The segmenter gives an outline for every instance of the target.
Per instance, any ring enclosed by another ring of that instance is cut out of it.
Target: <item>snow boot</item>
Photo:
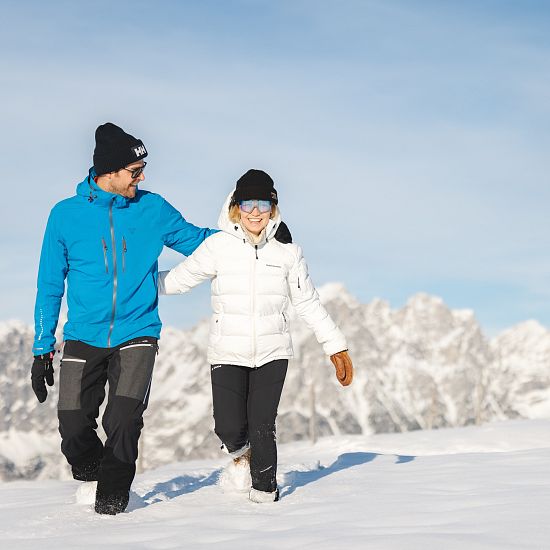
[[[226,466],[219,477],[218,484],[224,492],[230,492],[249,493],[252,483],[250,471],[250,448],[244,454],[236,458]]]
[[[102,514],[115,515],[125,511],[129,501],[129,491],[122,491],[110,494],[103,494],[98,491],[96,494],[95,505],[95,513]]]
[[[95,502],[97,487],[97,481],[92,481],[90,482],[85,482],[80,484],[77,490],[75,495],[75,499],[77,504],[86,505],[93,505]]]
[[[259,503],[277,502],[279,499],[279,490],[277,489],[272,492],[261,491],[253,488],[252,487],[249,493],[249,498],[252,502]]]
[[[234,458],[233,461],[236,467],[241,467],[250,468],[250,464],[251,450],[252,449],[248,448],[245,453],[244,453],[240,456],[238,458]]]
[[[88,462],[78,465],[71,466],[73,478],[78,481],[90,482],[91,481],[98,481],[99,477],[99,469],[101,461],[101,456]]]

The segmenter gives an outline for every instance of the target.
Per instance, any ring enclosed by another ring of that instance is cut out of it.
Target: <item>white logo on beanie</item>
[[[134,154],[135,152],[136,157],[139,157],[143,155],[147,154],[146,150],[143,144],[142,146],[134,147],[133,150]]]

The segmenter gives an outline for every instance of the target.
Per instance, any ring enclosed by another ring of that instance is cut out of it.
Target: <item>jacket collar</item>
[[[76,189],[77,195],[84,197],[89,202],[101,206],[108,206],[112,203],[116,208],[125,208],[132,199],[105,191],[98,186],[94,180],[96,173],[93,167],[90,168],[88,176],[83,181],[78,184]]]

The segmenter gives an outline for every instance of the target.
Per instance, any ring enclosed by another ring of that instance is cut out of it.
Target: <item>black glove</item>
[[[54,378],[53,361],[54,353],[52,352],[42,355],[34,356],[31,372],[31,378],[32,388],[39,402],[41,403],[45,401],[47,397],[47,390],[45,382],[50,386],[54,386]]]

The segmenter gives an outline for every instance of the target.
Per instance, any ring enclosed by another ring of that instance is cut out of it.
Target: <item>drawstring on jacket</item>
[[[88,202],[92,203],[96,198],[97,200],[97,196],[98,195],[94,194],[94,190],[91,184],[91,176],[92,168],[90,168],[89,173],[87,178],[87,182],[90,188],[90,193],[88,198]]]

